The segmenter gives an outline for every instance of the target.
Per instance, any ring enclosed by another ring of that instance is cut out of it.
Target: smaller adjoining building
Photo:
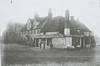
[[[73,16],[70,16],[70,14],[68,10],[66,10],[65,15],[65,17],[60,16],[52,17],[53,13],[52,15],[51,8],[48,13],[48,16],[44,17],[39,17],[38,15],[34,15],[36,16],[32,19],[29,18],[27,21],[26,25],[25,25],[23,29],[22,27],[22,32],[20,33],[24,36],[24,40],[26,38],[27,40],[26,41],[31,43],[28,43],[35,47],[46,48],[68,48],[68,47],[72,48],[76,48],[79,47],[77,48],[95,47],[95,43],[96,45],[94,38],[94,36],[91,30],[88,29],[90,28],[88,28],[78,20],[75,20]]]

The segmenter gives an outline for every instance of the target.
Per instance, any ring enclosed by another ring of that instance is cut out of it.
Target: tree
[[[18,23],[8,23],[7,26],[7,28],[3,35],[4,37],[4,43],[19,43],[19,41],[21,37],[19,36],[20,34],[18,33],[20,33],[23,26],[22,24]]]

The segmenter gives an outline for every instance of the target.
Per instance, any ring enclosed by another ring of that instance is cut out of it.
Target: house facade
[[[60,16],[52,17],[52,13],[51,10],[49,10],[48,15],[47,17],[43,17],[35,16],[34,19],[28,19],[26,25],[25,24],[25,29],[26,30],[22,31],[23,37],[24,35],[27,39],[27,41],[30,41],[32,45],[32,46],[36,47],[45,48],[67,48],[69,47],[74,48],[78,48],[76,47],[81,48],[93,47],[95,46],[95,42],[94,37],[92,31],[91,31],[83,24],[77,20],[75,20],[73,16],[70,16],[70,14],[68,10],[65,13],[65,17]]]

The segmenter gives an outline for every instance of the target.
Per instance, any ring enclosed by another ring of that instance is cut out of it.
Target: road
[[[45,63],[54,63],[61,64],[65,63],[63,64],[70,63],[100,63],[100,46],[97,46],[93,49],[89,49],[73,50],[69,50],[69,51],[66,49],[43,49],[30,47],[21,45],[13,44],[6,45],[0,44],[0,48],[2,48],[1,58],[2,57],[3,57],[2,62],[4,64],[35,64],[42,63],[40,64]]]

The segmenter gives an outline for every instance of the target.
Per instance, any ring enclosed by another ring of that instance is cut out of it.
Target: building
[[[27,38],[27,41],[30,41],[32,45],[32,46],[36,47],[45,48],[69,48],[67,47],[75,48],[79,47],[80,48],[93,47],[95,46],[95,42],[94,37],[92,31],[88,29],[85,25],[80,22],[78,21],[80,20],[76,20],[75,21],[74,16],[70,16],[70,14],[68,10],[66,10],[65,15],[65,17],[60,16],[52,17],[53,13],[52,15],[51,9],[49,9],[48,16],[44,17],[39,17],[38,15],[34,15],[36,16],[32,19],[28,19],[23,31],[22,32],[23,36]]]

